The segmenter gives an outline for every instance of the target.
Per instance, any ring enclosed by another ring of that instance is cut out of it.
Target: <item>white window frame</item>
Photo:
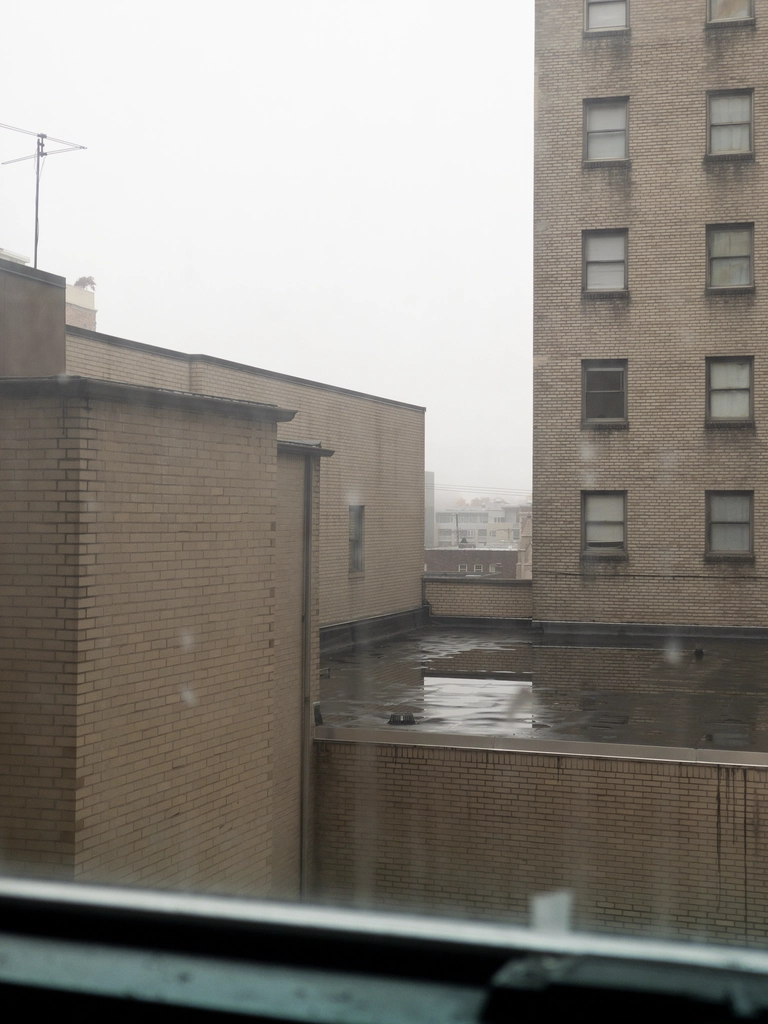
[[[628,291],[628,229],[598,229],[582,231],[582,290],[584,295],[600,295],[623,294]],[[610,288],[590,286],[590,269],[609,265],[623,265],[623,283],[619,286]],[[596,259],[594,253],[590,253],[591,242],[601,239],[620,239],[623,243],[623,260]]]
[[[752,424],[754,420],[754,356],[731,356],[719,357],[706,357],[706,421],[710,424]],[[712,382],[712,367],[726,363],[743,364],[748,365],[749,379],[747,388],[714,388]],[[748,413],[743,416],[716,416],[712,410],[712,396],[723,391],[729,391],[748,392]]]
[[[714,292],[739,291],[750,290],[754,289],[754,223],[737,223],[735,224],[717,224],[707,225],[706,234],[707,256],[707,290]],[[717,236],[729,233],[747,232],[750,237],[747,256],[741,255],[733,257],[713,256],[714,243]],[[729,259],[748,259],[748,282],[729,282],[725,284],[714,284],[716,264],[724,262]]]

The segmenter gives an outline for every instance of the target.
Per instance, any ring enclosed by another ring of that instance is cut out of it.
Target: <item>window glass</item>
[[[591,102],[586,107],[586,130],[587,134],[586,157],[589,161],[608,160],[618,160],[627,158],[627,101],[615,102]]]
[[[709,21],[729,20],[746,19],[752,17],[752,0],[709,0]]]
[[[627,0],[587,0],[587,28],[591,30],[602,29],[622,28],[627,26]]]
[[[620,549],[624,547],[625,537],[625,526],[624,519],[625,497],[624,492],[588,493],[584,495],[584,541],[586,549]]]
[[[736,227],[718,227],[709,229],[709,283],[711,287],[726,287],[749,286],[752,280],[751,264],[752,228],[745,226]]]
[[[585,421],[621,420],[626,420],[626,362],[584,362],[583,367],[583,417]]]
[[[709,152],[714,155],[723,154],[750,153],[752,149],[752,97],[750,93],[715,94],[709,97],[709,115],[710,127]]]
[[[622,290],[626,287],[626,232],[600,232],[587,234],[585,241],[585,287],[587,291]]]
[[[743,553],[751,551],[751,493],[711,492],[709,496],[709,550],[713,552],[737,552]]]
[[[349,506],[349,571],[363,571],[363,532],[364,506]]]
[[[751,359],[746,360],[726,359],[712,359],[708,363],[709,381],[709,415],[711,419],[747,419],[751,413],[751,375],[752,363]]]

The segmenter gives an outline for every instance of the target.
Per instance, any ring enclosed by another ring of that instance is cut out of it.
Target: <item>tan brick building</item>
[[[189,355],[68,326],[66,338],[66,372],[102,379],[284,405],[298,411],[294,419],[278,428],[281,440],[318,439],[336,453],[321,475],[320,520],[320,618],[323,634],[329,642],[347,641],[380,631],[384,632],[421,622],[424,518],[424,408],[203,355]]]
[[[536,73],[534,395],[535,621],[768,627],[768,592],[763,579],[768,558],[768,480],[760,431],[766,420],[766,322],[768,318],[768,179],[760,148],[768,111],[768,54],[759,0],[699,0],[671,7],[663,0],[537,0]]]
[[[320,535],[324,529],[344,557],[326,562],[326,614],[336,624],[352,611],[362,619],[410,610],[421,603],[423,519],[423,410],[211,360],[152,349],[65,327],[65,290],[62,278],[0,260],[0,524],[0,858],[6,870],[73,878],[296,898],[311,884],[311,839],[314,774],[311,722],[319,675]],[[338,437],[355,438],[356,449],[333,479],[344,510],[322,506],[320,460],[334,452],[318,442],[335,422]],[[377,506],[378,468],[413,525],[413,540],[403,534],[401,516],[388,567],[387,506]],[[305,399],[304,429],[277,430],[295,421],[297,407],[276,397]],[[353,551],[350,504],[360,511]],[[404,569],[413,547],[416,585]]]

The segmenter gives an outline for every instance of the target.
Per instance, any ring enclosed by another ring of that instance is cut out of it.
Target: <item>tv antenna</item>
[[[37,133],[0,123],[1,128],[36,137],[37,141],[35,153],[3,162],[3,166],[31,159],[35,159],[35,179],[36,183],[35,192],[34,241],[34,256],[33,267],[37,269],[38,259],[39,221],[39,199],[41,174],[44,160],[48,156],[78,150],[83,150],[87,147],[48,136],[44,133]],[[47,142],[59,143],[63,148],[45,151]]]

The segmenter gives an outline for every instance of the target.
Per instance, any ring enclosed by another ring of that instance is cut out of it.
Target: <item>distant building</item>
[[[513,550],[456,548],[425,549],[425,572],[468,575],[487,575],[515,579],[518,560],[518,551]]]
[[[461,544],[474,547],[516,548],[520,534],[520,507],[501,503],[490,503],[486,505],[475,506],[471,505],[458,506],[437,512],[435,516],[437,535],[437,547],[452,547]]]
[[[426,548],[432,548],[435,544],[435,473],[430,471],[425,471],[425,515],[424,519],[425,535],[424,544]]]

